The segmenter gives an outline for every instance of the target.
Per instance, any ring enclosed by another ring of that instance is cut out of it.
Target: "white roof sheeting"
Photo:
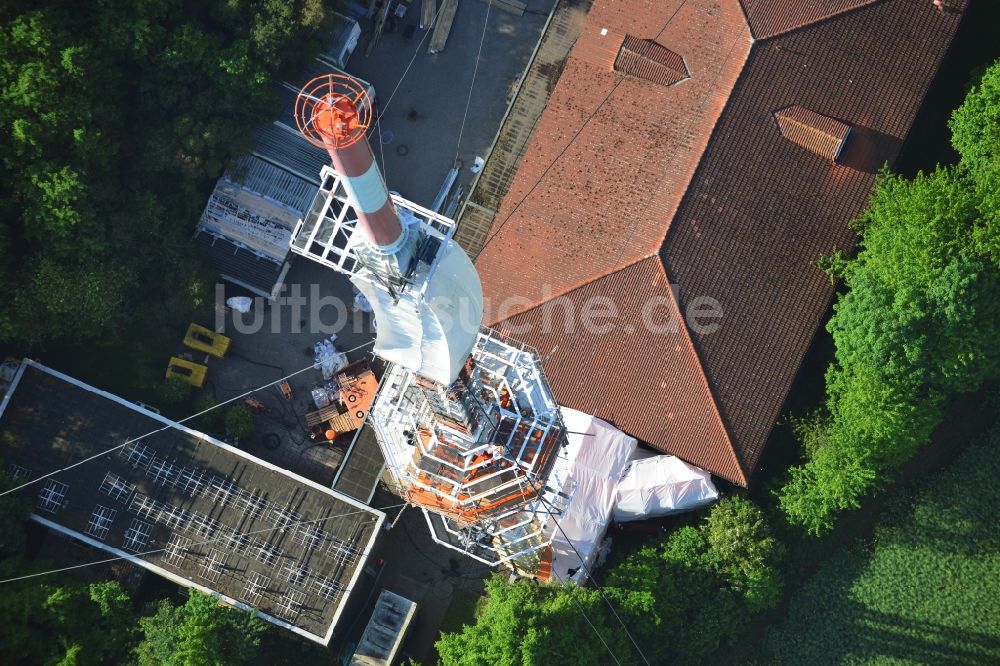
[[[616,490],[617,500],[614,519],[619,522],[639,520],[692,510],[713,503],[720,495],[711,480],[710,473],[687,463],[674,456],[656,455],[631,462],[621,478]]]
[[[558,520],[561,530],[557,529],[552,542],[553,552],[552,576],[554,580],[584,583],[597,557],[600,544],[613,515],[618,480],[637,448],[637,440],[610,424],[591,415],[561,406],[569,444],[560,454],[549,481],[549,486],[573,495],[565,512]],[[583,563],[577,553],[584,558]]]
[[[245,155],[234,158],[227,169],[225,178],[240,185],[245,189],[258,194],[266,199],[277,202],[304,215],[308,209],[318,189],[316,185],[255,156]]]

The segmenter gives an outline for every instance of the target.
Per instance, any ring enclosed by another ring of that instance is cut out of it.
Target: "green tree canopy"
[[[596,590],[535,584],[525,581],[507,583],[502,577],[494,577],[486,582],[486,595],[474,624],[465,626],[461,632],[442,634],[436,645],[441,662],[449,666],[521,666],[562,663],[599,666],[609,662],[610,657],[592,628],[586,623],[589,618],[621,663],[636,663],[637,659],[621,627],[607,609]]]
[[[153,616],[141,618],[139,622],[143,638],[134,651],[139,666],[207,666],[222,665],[233,666],[249,663],[255,654],[265,627],[262,621],[250,614],[224,607],[213,597],[191,590],[187,603],[177,607],[168,600],[160,601]]]
[[[0,213],[6,222],[0,237],[0,276],[18,296],[0,301],[0,340],[29,350],[58,339],[85,341],[127,332],[145,303],[161,303],[163,307],[142,309],[142,322],[151,325],[150,316],[171,315],[171,299],[202,282],[189,237],[212,183],[232,155],[250,150],[255,127],[276,113],[278,75],[296,68],[318,47],[312,39],[330,15],[322,0],[94,0],[84,11],[73,0],[51,0],[45,3],[0,3]]]
[[[780,544],[772,537],[759,509],[750,500],[731,496],[713,507],[706,522],[697,527],[682,527],[663,541],[646,545],[609,571],[607,579],[629,614],[639,619],[634,626],[651,659],[664,660],[673,655],[703,655],[732,640],[754,614],[777,604],[783,584],[778,564],[782,555]]]
[[[1000,141],[1000,62],[989,69],[952,118],[953,140],[963,159],[957,167],[942,167],[911,179],[889,173],[881,174],[867,209],[857,222],[860,235],[859,252],[851,260],[830,262],[842,275],[846,291],[838,300],[828,327],[836,346],[835,361],[826,374],[826,413],[822,418],[825,432],[806,448],[807,463],[791,470],[789,481],[778,495],[788,519],[816,534],[831,527],[838,512],[859,506],[859,500],[879,487],[928,440],[952,395],[973,390],[1000,373],[1000,267],[996,245],[998,207],[993,199],[1000,183],[995,177]]]
[[[57,585],[29,580],[4,585],[0,591],[0,620],[4,628],[0,639],[6,659],[24,663],[53,663],[85,665],[99,665],[124,662],[133,642],[135,622],[131,609],[131,600],[115,581],[87,585],[72,581]],[[23,572],[23,565],[13,569],[4,566],[4,573],[15,571]]]
[[[783,552],[778,542],[772,537],[760,511],[747,499],[732,497],[714,506],[702,526],[681,528],[666,538],[646,545],[609,570],[602,588],[650,663],[665,663],[678,656],[703,656],[735,637],[753,615],[776,604],[783,586],[778,564]],[[626,632],[595,589],[518,582],[511,585],[496,577],[487,584],[487,595],[478,612],[475,624],[465,626],[461,632],[443,634],[436,645],[443,664],[460,666],[501,665],[512,666],[559,663],[604,664],[610,659],[596,632],[600,633],[621,663],[642,663]]]

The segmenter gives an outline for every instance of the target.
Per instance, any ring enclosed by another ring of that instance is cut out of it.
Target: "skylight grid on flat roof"
[[[353,564],[357,562],[359,554],[358,550],[349,542],[340,539],[332,538],[330,544],[326,551],[327,556],[337,564],[342,565]]]
[[[123,549],[134,552],[140,552],[146,546],[152,533],[153,525],[137,519],[133,519],[129,528],[125,531],[124,536]]]
[[[318,576],[314,578],[311,588],[315,594],[324,599],[329,600],[339,596],[344,589],[333,577]]]
[[[316,549],[321,546],[326,536],[325,531],[317,524],[299,524],[294,534],[294,542],[308,549]]]
[[[250,572],[243,591],[243,599],[252,606],[256,606],[260,602],[261,598],[271,581],[270,577],[264,575],[258,572]]]
[[[22,479],[29,480],[34,473],[30,470],[20,465],[13,463],[8,466],[8,473],[12,480]]]
[[[298,587],[303,586],[310,573],[310,568],[306,565],[299,562],[291,562],[283,566],[282,571],[283,578],[291,585]]]
[[[50,479],[39,493],[37,508],[54,514],[59,509],[63,506],[68,488],[67,484]]]
[[[236,509],[242,512],[246,518],[252,520],[261,516],[267,507],[267,501],[259,495],[240,489],[236,495],[234,503]]]
[[[215,477],[211,484],[210,491],[216,503],[223,506],[234,500],[239,491],[238,485],[227,479],[222,477]]]
[[[203,513],[195,512],[191,519],[191,527],[199,537],[209,538],[220,528],[220,523]]]
[[[287,620],[294,621],[298,616],[304,607],[304,593],[294,590],[290,590],[278,603],[279,616]]]
[[[212,549],[203,562],[199,574],[199,576],[209,582],[216,583],[220,577],[222,572],[225,568],[228,555],[220,550]]]
[[[246,533],[233,529],[226,529],[220,536],[216,543],[228,550],[239,553],[245,553],[251,545],[251,539]]]
[[[179,469],[174,465],[159,456],[155,456],[149,465],[146,471],[147,476],[153,483],[161,485],[174,485]]]
[[[300,516],[295,512],[289,509],[285,508],[272,507],[268,517],[269,521],[280,531],[284,531],[295,524],[301,521]]]
[[[269,544],[261,539],[258,539],[253,548],[254,557],[261,563],[269,566],[273,564],[281,554],[281,550],[278,548]]]
[[[179,568],[184,559],[186,558],[188,553],[187,549],[192,545],[191,539],[180,535],[174,534],[170,538],[161,557],[166,563]]]
[[[159,502],[146,495],[140,493],[136,493],[128,507],[127,512],[142,518],[153,519],[154,516],[158,515],[163,505]]]
[[[135,467],[147,468],[154,458],[154,453],[152,449],[144,444],[138,442],[134,442],[122,448],[120,452],[126,459],[127,463]]]
[[[113,499],[126,503],[134,490],[134,486],[123,478],[109,471],[105,476],[99,490],[106,495]]]
[[[161,505],[158,516],[158,520],[163,523],[169,528],[173,530],[182,530],[186,528],[192,516],[190,512],[175,506],[165,503]]]
[[[87,525],[86,532],[92,536],[100,540],[104,540],[109,532],[112,524],[117,515],[117,511],[101,505],[96,505]]]
[[[118,556],[180,585],[209,592],[248,609],[253,602],[263,618],[318,643],[325,643],[343,613],[351,579],[361,576],[360,567],[352,571],[335,569],[325,555],[330,535],[339,537],[367,553],[384,515],[321,485],[317,485],[199,433],[173,425],[102,392],[28,365],[16,397],[5,405],[1,428],[7,433],[13,456],[0,463],[0,476],[14,462],[34,471],[33,484],[21,489],[49,511],[30,506],[37,520],[93,546],[105,558]],[[100,457],[100,447],[121,445],[100,464],[74,467],[49,476],[44,471],[66,467],[66,460]],[[321,588],[331,599],[318,597],[316,576],[330,576],[347,588],[337,596],[328,584]],[[296,590],[284,612],[295,617],[294,623],[279,617],[276,607],[290,589]],[[123,439],[154,431],[158,433],[127,446]],[[343,514],[353,519],[325,520]]]
[[[211,480],[210,476],[204,470],[195,468],[183,468],[180,473],[177,480],[176,485],[192,498],[201,494]]]

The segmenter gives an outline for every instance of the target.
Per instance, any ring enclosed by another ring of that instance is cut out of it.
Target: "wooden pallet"
[[[430,29],[434,22],[435,17],[437,13],[437,4],[436,0],[422,0],[422,10],[420,22],[420,29]]]
[[[305,416],[307,425],[311,427],[319,425],[334,418],[341,413],[337,405],[332,404],[316,411],[308,412]]]
[[[428,54],[437,54],[443,50],[447,41],[457,10],[458,4],[458,0],[442,0],[441,4],[431,37],[428,49]]]

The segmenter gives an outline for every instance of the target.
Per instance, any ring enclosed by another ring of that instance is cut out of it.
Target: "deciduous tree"
[[[191,590],[187,602],[179,607],[166,600],[160,601],[153,616],[141,618],[139,623],[144,638],[134,650],[139,666],[199,666],[222,665],[233,666],[250,663],[260,642],[260,636],[265,627],[262,621],[248,613],[224,607],[213,597]]]

